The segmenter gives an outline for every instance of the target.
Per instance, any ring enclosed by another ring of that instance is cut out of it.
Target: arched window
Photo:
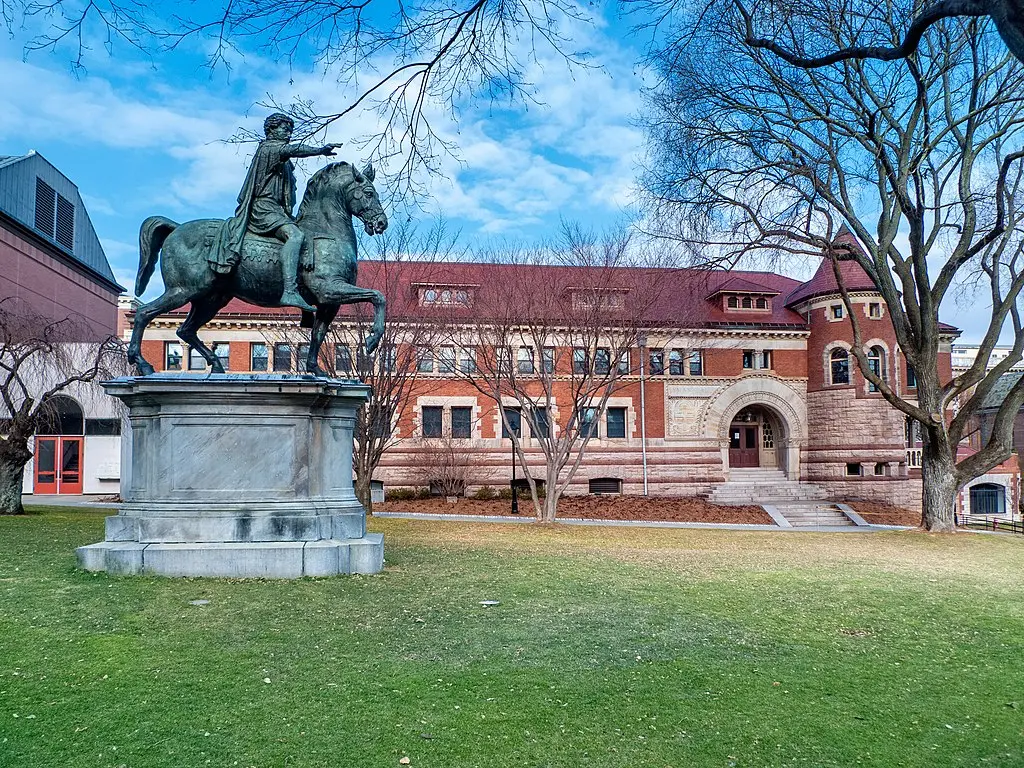
[[[36,430],[37,435],[84,435],[84,415],[81,407],[75,399],[65,395],[56,395],[49,400],[41,410],[41,417]]]
[[[839,348],[832,350],[830,356],[830,364],[831,384],[836,385],[849,384],[849,353],[844,349]]]
[[[742,300],[742,308],[747,309],[751,309],[753,305],[751,297],[744,297]]]
[[[981,483],[970,488],[970,513],[977,515],[1004,515],[1006,510],[1005,501],[1005,489],[1001,485],[990,483]]]
[[[732,296],[727,299],[727,307],[731,309],[738,308],[738,300],[736,296]]]
[[[885,379],[884,373],[886,369],[885,362],[885,351],[879,346],[872,346],[868,351],[868,364],[870,371],[880,378]],[[868,392],[878,392],[879,388],[874,384],[869,381],[868,386]]]

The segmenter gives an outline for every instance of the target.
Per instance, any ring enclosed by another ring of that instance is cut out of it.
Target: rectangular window
[[[873,319],[877,319],[881,318],[882,314],[881,308],[881,304],[877,302],[870,302],[868,305],[868,313],[869,317]]]
[[[518,437],[522,435],[521,428],[521,409],[514,407],[506,407],[503,409],[505,418],[502,423],[502,439],[510,439],[512,434]],[[504,421],[507,420],[507,425]]]
[[[620,355],[617,365],[617,373],[620,375],[628,375],[630,372],[630,354],[628,350],[623,350]]]
[[[593,437],[597,438],[598,434],[597,409],[588,407],[580,409],[579,416],[579,433],[581,438]]]
[[[182,367],[183,350],[180,342],[165,342],[165,370],[170,371],[180,371]]]
[[[622,407],[611,407],[606,409],[606,436],[609,438],[626,438],[626,408]]]
[[[511,375],[511,352],[509,347],[501,346],[496,349],[496,372],[500,375],[508,376]]]
[[[268,366],[268,352],[266,343],[252,343],[250,346],[250,371],[266,371]]]
[[[873,474],[876,476],[886,476],[887,465],[883,463],[875,463],[873,470]]]
[[[451,407],[451,438],[470,438],[472,435],[472,407]]]
[[[530,410],[530,422],[531,432],[533,437],[543,439],[549,437],[550,423],[547,407],[536,406]]]
[[[418,352],[417,357],[417,372],[422,373],[434,373],[434,362],[432,349],[421,348]]]
[[[743,350],[742,355],[742,369],[754,369],[755,354],[754,350]]]
[[[862,468],[860,463],[846,463],[846,476],[862,476]]]
[[[439,348],[438,361],[438,372],[444,374],[455,373],[456,357],[455,347],[451,346],[443,346]]]
[[[680,376],[684,375],[684,358],[682,350],[672,349],[669,354],[669,373],[673,376]]]
[[[597,348],[595,355],[595,361],[594,370],[595,374],[603,376],[609,374],[611,369],[611,361],[610,350],[606,348]]]
[[[703,376],[703,357],[702,350],[691,350],[689,353],[689,375],[694,376]]]
[[[665,370],[664,365],[664,351],[660,349],[651,349],[649,352],[649,375],[656,376],[664,375]]]
[[[772,354],[771,350],[762,350],[760,354],[760,368],[765,369],[772,369]]]
[[[230,370],[230,344],[226,342],[215,342],[212,347],[212,350],[226,372]]]
[[[200,353],[197,348],[190,347],[189,354],[189,370],[194,371],[204,370],[206,366],[206,362]]]
[[[335,370],[336,374],[351,374],[353,369],[351,351],[348,345],[338,343],[335,347]]]
[[[422,406],[422,436],[425,438],[441,438],[442,432],[443,408],[439,406]]]
[[[849,360],[844,350],[842,354],[833,353],[831,361],[831,376],[833,385],[849,384]]]
[[[463,373],[474,373],[476,370],[476,356],[474,348],[461,348],[459,354],[459,370]]]
[[[882,377],[881,365],[881,361],[879,357],[873,355],[869,355],[868,360],[868,366],[870,371],[880,378]],[[868,381],[868,391],[874,393],[880,392],[879,387],[872,382]]]
[[[121,434],[121,420],[116,418],[99,418],[95,419],[91,418],[86,418],[84,424],[84,434],[87,436],[112,436]]]
[[[524,346],[518,348],[517,359],[517,371],[521,374],[534,374],[534,355],[533,348]]]
[[[580,348],[573,348],[573,374],[586,374],[588,367],[588,359],[587,350]]]
[[[385,350],[379,355],[380,359],[380,364],[385,372],[394,372],[397,364],[397,347],[392,344],[387,346]]]
[[[546,374],[550,374],[554,372],[555,366],[555,347],[544,347],[542,350],[542,372]]]
[[[276,343],[273,347],[273,370],[276,372],[289,372],[292,368],[292,352],[291,345],[287,343]]]
[[[310,350],[310,344],[305,343],[297,345],[296,356],[296,369],[299,371],[307,371],[307,361]]]
[[[832,319],[837,320],[844,318],[844,308],[842,304],[831,305],[831,313]]]
[[[912,366],[908,362],[906,368],[907,368],[906,379],[906,386],[909,388],[916,388],[917,386],[916,372]]]

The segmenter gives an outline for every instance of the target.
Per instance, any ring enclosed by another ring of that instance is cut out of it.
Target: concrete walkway
[[[798,528],[781,526],[774,524],[744,524],[621,520],[603,520],[572,518],[556,518],[555,524],[586,526],[708,529],[785,532],[834,532],[838,533],[871,532],[886,530],[909,530],[908,526],[890,526],[861,523],[851,526],[802,526]],[[502,516],[382,512],[372,515],[380,518],[491,523],[536,524],[536,519],[532,515]],[[105,495],[23,495],[22,500],[25,506],[57,506],[103,508],[117,510],[119,503],[101,500]]]
[[[907,526],[862,525],[846,526],[803,526],[798,528],[764,524],[744,524],[621,520],[601,520],[570,518],[556,518],[555,523],[569,525],[619,527],[680,528],[739,530],[775,532],[808,532],[867,533],[888,530],[910,530]],[[373,517],[397,519],[500,523],[536,523],[534,516],[495,516],[383,512],[374,513]]]

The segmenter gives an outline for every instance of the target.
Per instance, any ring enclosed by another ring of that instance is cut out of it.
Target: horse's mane
[[[321,198],[328,186],[341,186],[353,179],[358,180],[360,176],[354,165],[344,161],[340,161],[328,165],[315,172],[308,182],[295,219],[301,219],[308,202]],[[337,207],[340,213],[340,205],[335,201],[327,201]]]

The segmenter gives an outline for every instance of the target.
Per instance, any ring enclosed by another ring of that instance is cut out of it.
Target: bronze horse
[[[159,259],[165,290],[161,296],[137,309],[127,356],[143,376],[155,370],[141,355],[141,342],[145,328],[156,317],[191,302],[191,309],[176,335],[202,355],[216,374],[225,372],[216,355],[199,339],[197,332],[235,297],[259,306],[278,307],[283,288],[279,259],[280,241],[247,233],[239,265],[228,274],[219,274],[210,264],[222,222],[218,220],[193,220],[180,225],[162,216],[146,218],[140,230],[140,262],[135,289],[136,296],[144,292]],[[357,245],[352,216],[360,218],[368,235],[383,233],[389,224],[373,184],[374,170],[370,165],[361,172],[345,161],[325,166],[311,177],[295,220],[306,236],[298,284],[301,295],[317,309],[314,316],[304,313],[303,324],[312,326],[306,371],[324,376],[318,362],[319,351],[330,326],[342,305],[369,301],[374,307],[374,321],[365,343],[367,354],[374,352],[384,332],[385,298],[378,290],[356,287]]]

